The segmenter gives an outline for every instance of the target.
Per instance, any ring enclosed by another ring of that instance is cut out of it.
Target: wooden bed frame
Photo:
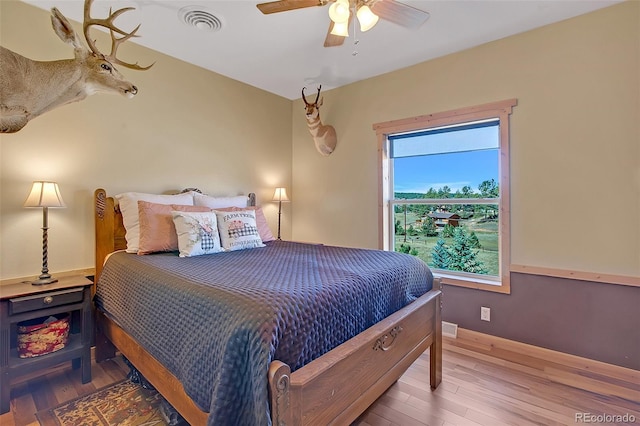
[[[271,418],[273,425],[309,425],[350,424],[393,384],[426,349],[430,348],[430,385],[433,390],[441,383],[442,373],[441,297],[439,280],[435,280],[433,289],[409,305],[310,363],[292,373],[288,365],[276,360],[271,363],[268,374]],[[97,309],[96,358],[98,362],[114,357],[117,348],[191,425],[206,425],[208,413],[201,411],[186,394],[180,381],[144,349],[129,335]],[[107,197],[105,190],[97,189],[94,194],[96,253],[96,283],[102,270],[103,262],[109,253],[126,248],[125,231],[122,221],[122,216],[111,197]]]

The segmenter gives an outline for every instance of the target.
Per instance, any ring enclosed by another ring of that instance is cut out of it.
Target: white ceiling
[[[137,8],[120,16],[116,21],[118,26],[128,31],[142,23],[135,42],[150,48],[289,99],[299,98],[303,85],[312,93],[320,83],[327,90],[465,49],[615,4],[622,0],[446,0],[442,1],[406,0],[401,2],[430,13],[430,18],[418,29],[412,30],[382,20],[370,31],[353,36],[353,25],[343,46],[324,48],[323,44],[329,23],[328,6],[314,7],[267,15],[263,15],[256,7],[258,1],[238,0],[233,1],[207,0],[95,0],[92,10],[93,17],[106,17],[109,9],[131,6]],[[184,24],[178,17],[180,8],[195,6],[216,16],[222,21],[222,28],[217,32],[204,31]],[[68,18],[82,22],[83,0],[22,0],[27,3],[48,10],[55,6]],[[136,62],[135,58],[122,57],[126,62]],[[136,72],[124,70],[125,75]]]

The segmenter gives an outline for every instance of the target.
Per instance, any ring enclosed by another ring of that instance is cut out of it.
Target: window
[[[509,116],[516,100],[510,100],[490,104],[373,125],[378,137],[380,158],[380,204],[381,248],[409,253],[422,258],[445,283],[508,293],[510,289],[509,280]]]

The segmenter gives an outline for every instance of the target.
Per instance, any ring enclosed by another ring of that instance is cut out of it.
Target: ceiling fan
[[[362,32],[369,30],[378,22],[379,18],[410,28],[418,28],[430,17],[429,13],[394,0],[280,0],[257,4],[258,9],[264,14],[269,14],[330,4],[329,11],[330,23],[323,47],[341,46],[348,35],[348,29],[355,13]]]

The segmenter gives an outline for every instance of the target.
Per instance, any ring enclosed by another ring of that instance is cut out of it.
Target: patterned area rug
[[[36,417],[42,426],[114,426],[118,425],[137,426],[163,426],[167,424],[164,420],[160,410],[161,398],[157,391],[145,389],[127,379],[123,381],[102,389],[90,394],[65,403],[57,407],[44,411],[36,413]]]

